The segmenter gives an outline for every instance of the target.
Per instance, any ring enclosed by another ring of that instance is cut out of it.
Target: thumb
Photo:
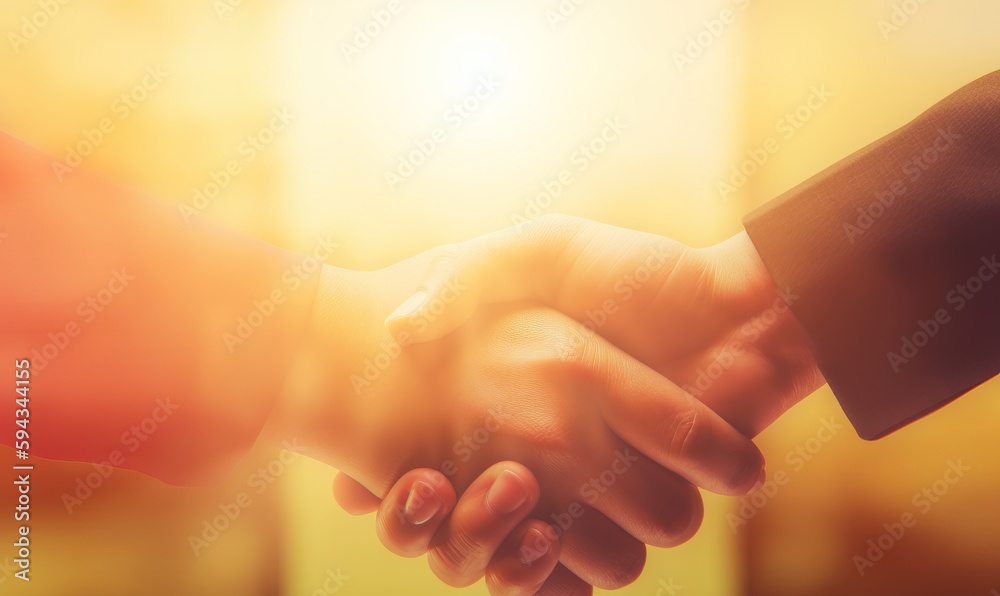
[[[448,334],[468,320],[476,310],[480,301],[481,292],[479,271],[471,261],[472,252],[460,244],[443,248],[432,261],[418,289],[396,309],[385,321],[386,327],[392,337],[399,338],[405,335],[407,342],[418,343],[435,340]]]
[[[397,338],[404,332],[409,343],[419,343],[443,337],[467,321],[481,304],[530,300],[549,305],[566,312],[557,301],[561,284],[585,242],[580,243],[579,238],[593,236],[599,225],[576,217],[548,215],[535,220],[528,225],[511,227],[442,249],[430,266],[419,288],[387,318],[385,324],[391,335]]]

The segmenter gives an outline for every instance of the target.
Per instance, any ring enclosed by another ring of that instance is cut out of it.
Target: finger
[[[386,327],[393,337],[405,336],[407,343],[418,343],[440,338],[461,325],[483,304],[528,300],[547,305],[585,324],[595,325],[591,311],[595,307],[594,298],[614,296],[626,291],[645,296],[660,285],[643,280],[644,289],[626,288],[621,284],[643,274],[664,279],[669,277],[674,262],[688,248],[675,240],[564,215],[547,215],[537,219],[439,250],[416,292],[386,319]],[[613,323],[606,321],[600,324],[603,334],[613,333],[625,319]]]
[[[519,464],[504,462],[490,467],[469,486],[452,514],[433,539],[429,559],[430,567],[443,582],[455,587],[463,587],[478,581],[484,574],[494,554],[508,536],[533,510],[539,499],[539,485],[529,470]]]
[[[333,487],[334,500],[348,513],[352,515],[364,515],[377,510],[382,500],[372,493],[365,487],[343,472],[339,472],[334,478]]]
[[[636,580],[644,567],[646,558],[646,549],[644,544],[636,539],[598,510],[579,501],[559,505],[545,520],[553,525],[561,532],[560,539],[562,546],[561,563],[570,571],[589,585],[608,590],[620,589]]]
[[[549,304],[554,303],[564,266],[559,266],[560,259],[573,252],[574,240],[584,227],[598,226],[594,222],[563,216],[546,216],[530,223],[501,230],[488,235],[443,249],[434,259],[419,288],[386,319],[386,326],[393,338],[405,333],[409,342],[416,343],[433,340],[446,335],[466,321],[481,304],[521,300],[533,300]],[[574,263],[571,254],[565,262]]]
[[[823,381],[810,355],[797,350],[783,350],[782,346],[802,346],[800,330],[795,322],[787,318],[772,326],[756,343],[757,349],[750,349],[738,340],[729,340],[714,347],[668,363],[658,370],[666,377],[685,389],[729,422],[746,437],[754,437],[769,426],[794,404],[820,387]],[[731,359],[724,373],[708,378],[703,371],[718,368],[718,362],[723,356]],[[777,365],[761,352],[775,354]]]
[[[558,565],[537,593],[537,596],[589,596],[593,594],[593,587],[575,575],[563,565]]]
[[[578,378],[582,383],[581,390],[595,393],[603,415],[609,426],[625,441],[662,466],[677,473],[695,485],[723,495],[741,496],[755,490],[764,480],[764,457],[753,443],[712,410],[654,371],[624,354],[600,338],[587,339],[596,349],[579,350],[574,357],[580,364]]]
[[[561,550],[557,535],[551,527],[538,520],[529,520],[519,525],[507,538],[495,553],[486,570],[486,583],[492,595],[529,596],[535,594],[542,586],[558,563]]]
[[[704,512],[701,494],[692,484],[643,455],[630,446],[617,441],[607,451],[604,467],[592,472],[582,483],[579,493],[584,502],[595,508],[642,543],[663,548],[676,546],[690,539],[700,527]]]
[[[472,264],[470,250],[471,244],[465,243],[440,248],[415,292],[391,313],[384,322],[391,337],[399,338],[401,344],[425,342],[445,336],[470,318],[479,306],[481,291],[480,269]]]
[[[417,557],[426,553],[435,534],[455,507],[456,498],[454,488],[444,475],[434,470],[418,468],[403,475],[391,489],[379,508],[376,520],[376,531],[380,540],[390,551],[405,557]]]

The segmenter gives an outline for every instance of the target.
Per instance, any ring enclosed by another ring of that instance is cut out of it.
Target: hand
[[[697,400],[596,336],[584,339],[578,352],[567,358],[577,325],[564,316],[542,307],[485,308],[460,330],[439,341],[399,348],[384,329],[383,320],[417,283],[437,255],[432,253],[368,274],[324,270],[309,333],[310,339],[285,397],[277,404],[267,430],[278,438],[295,439],[307,453],[343,470],[381,497],[406,470],[427,467],[444,471],[461,493],[491,464],[516,459],[537,474],[542,494],[534,515],[563,528],[561,563],[588,584],[613,589],[634,580],[645,561],[644,543],[666,547],[688,540],[700,524],[702,509],[699,493],[690,482],[724,494],[745,494],[761,481],[762,458],[752,443]]]
[[[401,477],[383,500],[370,493],[344,474],[339,474],[334,481],[334,495],[340,505],[351,514],[362,515],[378,510],[376,525],[378,537],[390,551],[405,557],[417,557],[429,552],[429,563],[436,574],[454,584],[467,585],[485,576],[488,589],[495,595],[532,595],[544,589],[548,593],[591,594],[592,588],[567,572],[550,577],[558,563],[561,547],[554,529],[541,520],[528,520],[527,516],[537,503],[539,495],[538,484],[530,471],[516,463],[504,462],[489,468],[473,482],[457,502],[454,487],[440,471],[426,469],[413,470]],[[522,506],[510,513],[498,513],[490,504],[511,495],[521,489],[525,489],[527,498]]]
[[[823,381],[804,336],[788,307],[796,301],[795,288],[776,288],[745,232],[708,249],[693,249],[670,239],[565,216],[546,216],[520,228],[510,228],[451,247],[431,265],[415,292],[386,322],[392,333],[409,333],[417,343],[446,335],[463,323],[482,304],[531,299],[554,307],[583,324],[577,331],[572,351],[582,349],[590,335],[597,333],[699,398],[749,437],[756,435],[796,402],[819,387]]]

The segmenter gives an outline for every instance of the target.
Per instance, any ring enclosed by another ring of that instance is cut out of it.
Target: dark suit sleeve
[[[1000,79],[1000,70],[961,89],[901,129],[864,148],[745,217],[746,230],[779,287],[792,287],[801,298],[792,310],[806,332],[820,368],[861,438],[875,439],[933,411],[1000,372]]]

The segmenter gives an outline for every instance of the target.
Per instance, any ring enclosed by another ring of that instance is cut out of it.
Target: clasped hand
[[[409,557],[429,552],[432,569],[445,583],[462,587],[486,575],[494,593],[559,593],[618,588],[634,580],[643,568],[646,544],[663,547],[680,544],[695,534],[704,513],[698,487],[725,495],[745,495],[764,482],[764,459],[750,439],[796,401],[820,385],[820,375],[788,307],[789,296],[775,288],[745,234],[708,249],[694,249],[660,237],[559,215],[430,252],[378,271],[358,273],[329,268],[323,272],[308,337],[288,391],[271,418],[270,432],[305,445],[306,451],[343,471],[335,487],[340,503],[356,514],[379,507],[378,536],[393,551]],[[373,357],[395,342],[389,364],[361,376]]]

